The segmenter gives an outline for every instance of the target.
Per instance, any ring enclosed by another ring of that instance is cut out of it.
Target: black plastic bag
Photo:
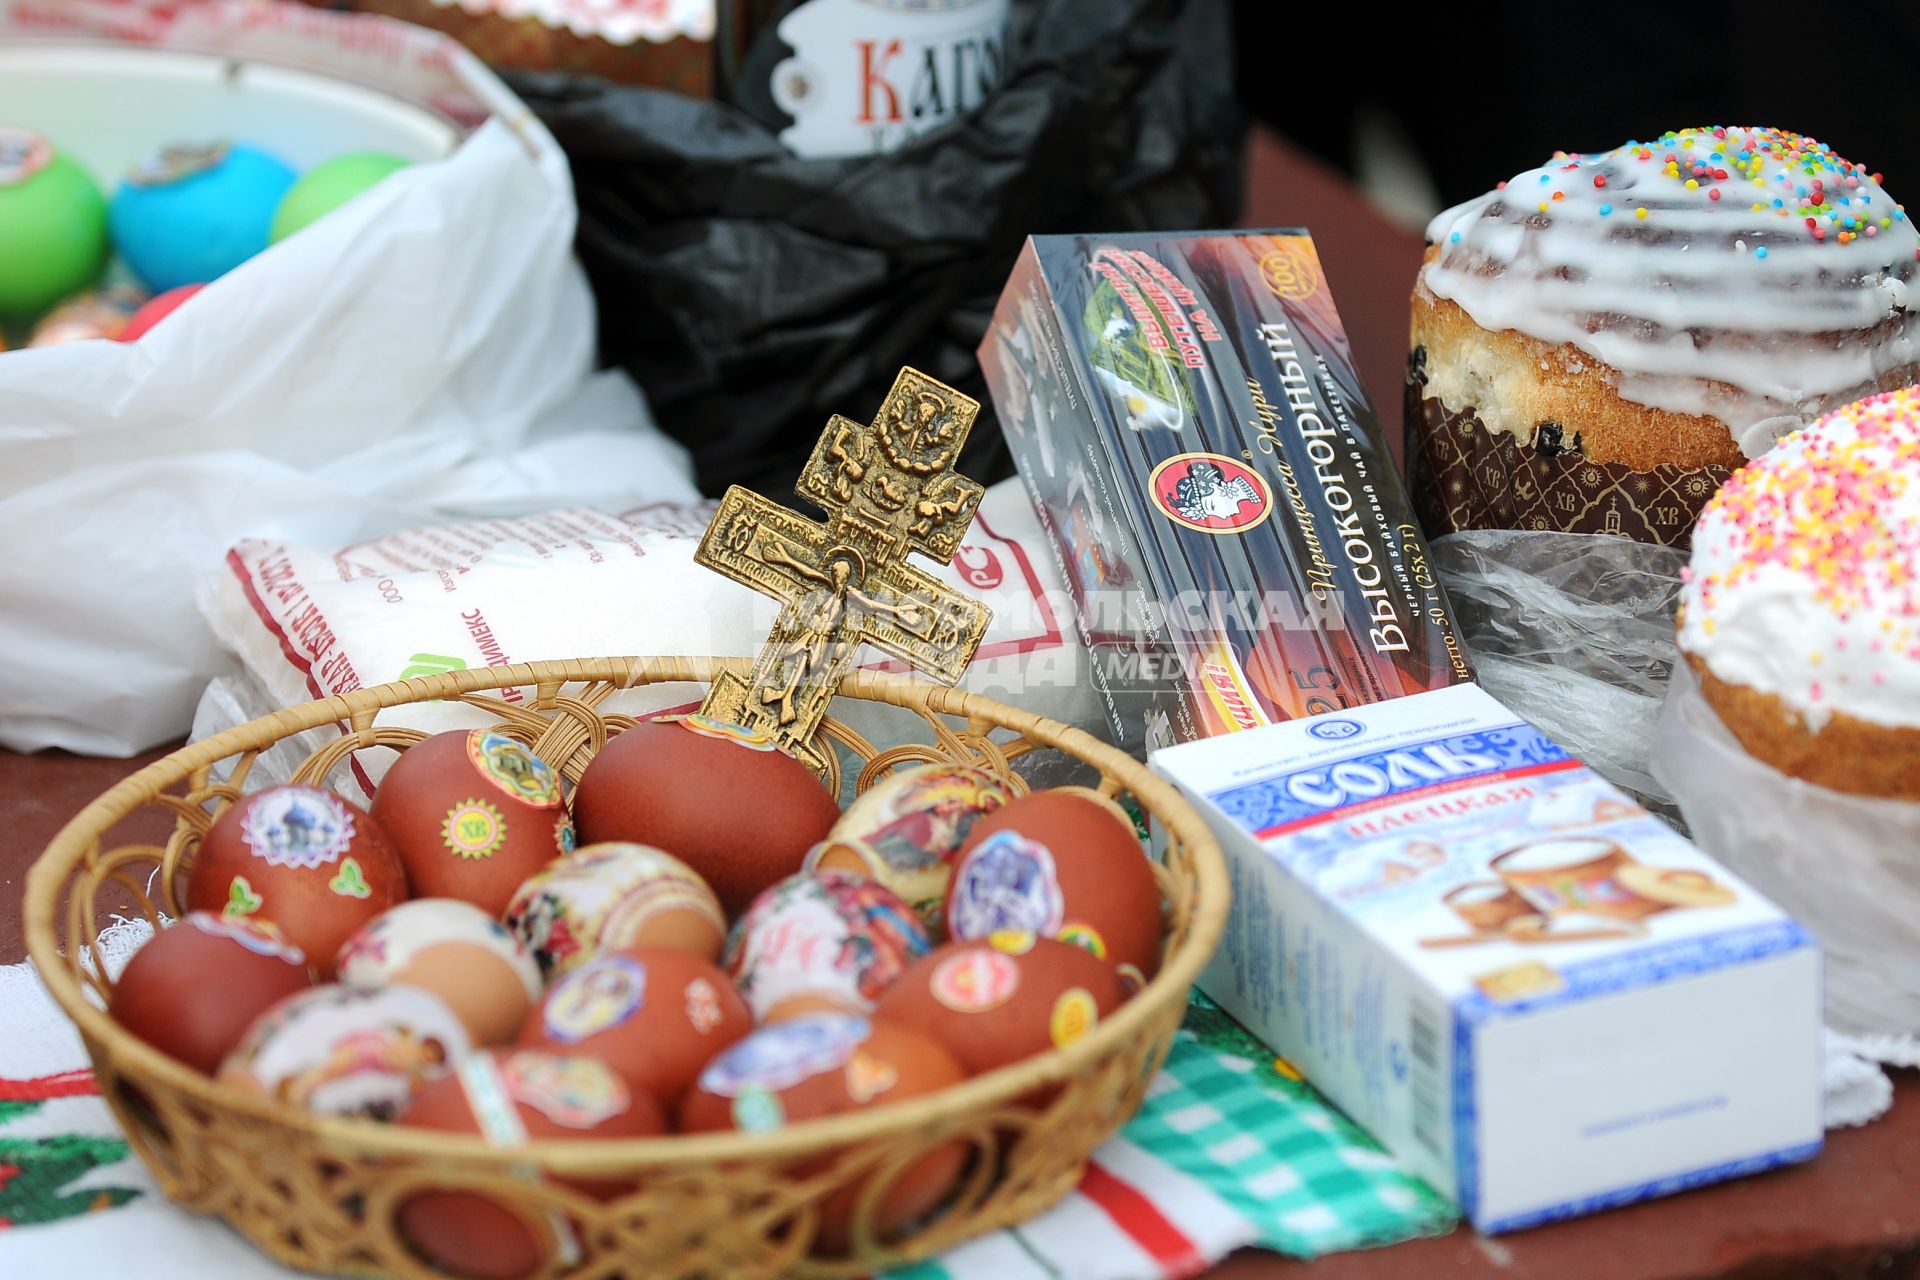
[[[783,494],[833,412],[864,420],[875,412],[901,366],[911,365],[987,401],[974,352],[1027,234],[1226,226],[1238,209],[1242,137],[1232,82],[1231,22],[1227,0],[1042,0],[1015,7],[1008,78],[978,112],[887,155],[849,159],[798,159],[758,122],[722,104],[547,73],[514,76],[514,83],[571,157],[581,213],[577,247],[599,297],[602,359],[626,368],[646,392],[663,427],[693,450],[702,487],[712,494],[735,482]],[[988,404],[961,465],[983,481],[1012,472]]]

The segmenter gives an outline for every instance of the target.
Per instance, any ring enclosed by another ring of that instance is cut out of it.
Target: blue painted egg
[[[108,216],[114,245],[139,278],[155,293],[213,280],[267,247],[275,211],[298,177],[291,167],[265,150],[242,143],[165,146],[130,172],[116,193]]]

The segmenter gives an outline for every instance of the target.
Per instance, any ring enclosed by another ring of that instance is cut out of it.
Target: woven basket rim
[[[888,673],[858,670],[843,679],[837,695],[992,723],[1095,765],[1133,794],[1187,849],[1197,887],[1186,939],[1171,950],[1146,986],[1082,1041],[976,1076],[936,1093],[836,1116],[807,1120],[770,1133],[671,1134],[639,1139],[547,1139],[514,1148],[515,1157],[573,1175],[643,1165],[658,1169],[805,1153],[991,1110],[1078,1072],[1142,1031],[1155,1012],[1185,995],[1211,957],[1224,930],[1231,891],[1217,839],[1176,788],[1129,755],[1082,730],[980,695]],[[333,1149],[450,1160],[497,1159],[501,1152],[480,1137],[324,1116],[229,1089],[139,1040],[91,1002],[55,936],[61,893],[100,833],[160,791],[219,761],[310,729],[346,723],[351,733],[370,728],[376,712],[395,706],[511,687],[535,686],[537,709],[571,683],[609,682],[620,688],[659,682],[708,682],[721,671],[750,672],[746,659],[697,657],[611,657],[547,661],[464,669],[378,685],[289,707],[192,744],[146,765],[96,798],[65,824],[28,871],[22,926],[30,958],[57,1002],[85,1035],[206,1106],[242,1111],[306,1135]]]

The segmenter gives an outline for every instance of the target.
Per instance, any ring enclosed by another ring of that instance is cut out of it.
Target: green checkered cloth
[[[1379,1144],[1197,989],[1154,1096],[1124,1132],[1125,1138],[1204,1183],[1259,1228],[1258,1244],[1300,1258],[1450,1231],[1458,1217],[1453,1205],[1400,1166]]]
[[[1117,1137],[1096,1151],[1087,1179],[1066,1202],[1027,1224],[963,1245],[940,1259],[892,1273],[896,1280],[1165,1280],[1196,1274],[1238,1247],[1259,1246],[1302,1258],[1447,1232],[1458,1221],[1455,1207],[1397,1164],[1382,1148],[1210,1000],[1196,991],[1163,1072],[1139,1114]]]

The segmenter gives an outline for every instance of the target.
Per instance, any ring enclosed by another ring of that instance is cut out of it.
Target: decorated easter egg
[[[1079,788],[1058,788],[1021,797],[978,822],[958,855],[944,910],[950,937],[956,940],[982,939],[999,930],[1027,931],[1073,943],[1120,967],[1123,975],[1139,983],[1158,969],[1162,940],[1161,893],[1133,826],[1110,800]]]
[[[822,1009],[864,1013],[931,944],[927,930],[910,906],[889,888],[863,877],[838,870],[791,876],[757,897],[729,938],[725,963],[758,1020],[772,1021]]]
[[[679,1113],[683,1132],[736,1129],[764,1134],[802,1121],[926,1095],[962,1081],[966,1073],[940,1044],[919,1032],[850,1014],[822,1013],[763,1027],[714,1059],[700,1074]],[[938,1206],[957,1180],[967,1157],[964,1143],[936,1147],[891,1178],[891,1185],[880,1197],[869,1225],[874,1238],[885,1239]],[[833,1194],[821,1204],[817,1246],[821,1252],[842,1252],[855,1236],[854,1210],[862,1187],[855,1185]],[[791,1176],[802,1179],[809,1171],[796,1168]]]
[[[918,1030],[941,1042],[970,1074],[980,1074],[1044,1052],[1078,1043],[1130,995],[1115,966],[1072,944],[1026,932],[1005,931],[979,940],[949,943],[916,962],[876,1006],[874,1017]]]
[[[567,974],[551,987],[536,1014],[523,1026],[519,1044],[594,1055],[619,1073],[630,1085],[672,1108],[708,1060],[752,1029],[752,1014],[726,975],[710,961],[685,951],[663,947],[637,947],[602,953]]]
[[[399,1119],[401,1124],[453,1133],[481,1134],[491,1145],[508,1148],[550,1138],[638,1138],[664,1133],[667,1125],[659,1107],[648,1095],[631,1090],[619,1074],[594,1057],[532,1049],[479,1051],[463,1060],[453,1072],[422,1090]],[[481,1280],[517,1280],[538,1270],[550,1252],[539,1231],[518,1214],[480,1192],[446,1189],[425,1192],[402,1203],[397,1216],[401,1233],[416,1250],[451,1274]],[[572,1181],[569,1185],[586,1194],[608,1199],[626,1189],[620,1185]],[[563,1221],[544,1224],[550,1232],[570,1231],[572,1226]]]
[[[375,793],[371,811],[388,831],[405,866],[409,884],[415,896],[460,898],[500,916],[523,881],[574,847],[573,827],[567,813],[558,774],[521,742],[494,730],[445,731],[411,746],[391,766]]]
[[[477,1046],[511,1042],[526,1016],[542,995],[540,969],[514,934],[480,908],[456,899],[431,898],[408,901],[375,918],[353,935],[339,951],[335,967],[340,983],[366,990],[400,983],[426,990],[440,997],[462,1022]]]
[[[144,292],[125,286],[76,295],[46,314],[34,328],[28,346],[35,349],[92,339],[114,340],[119,338],[146,300]]]
[[[201,841],[192,866],[186,898],[189,909],[271,923],[313,963],[322,978],[331,977],[333,958],[347,938],[365,923],[407,897],[405,878],[395,851],[375,818],[332,793],[300,784],[269,787],[244,797],[221,812]]]
[[[390,1120],[400,1113],[419,1089],[443,1075],[470,1052],[470,1041],[460,1020],[438,997],[417,988],[398,986],[366,991],[330,984],[287,997],[260,1015],[221,1067],[219,1078],[224,1085],[322,1114]]]
[[[166,291],[148,300],[138,307],[116,336],[118,341],[131,343],[138,340],[171,315],[188,300],[205,288],[203,284],[189,284]]]
[[[528,948],[549,980],[567,973],[601,951],[641,945],[675,947],[710,960],[718,958],[728,929],[717,898],[701,878],[677,858],[643,845],[615,842],[583,846],[530,877],[515,893],[505,913],[506,922]]]
[[[316,979],[304,953],[270,925],[194,911],[157,933],[137,950],[114,985],[107,1011],[122,1026],[157,1049],[206,1074],[213,1074],[259,1015],[282,998],[310,988]]]
[[[581,842],[632,841],[661,849],[684,861],[710,885],[730,916],[743,910],[763,888],[800,870],[807,851],[827,834],[839,814],[834,799],[806,766],[775,748],[770,738],[697,715],[645,721],[611,739],[585,769],[574,801]]]
[[[32,130],[0,124],[0,317],[24,321],[90,285],[105,267],[108,251],[106,203],[94,181],[78,164],[55,151],[47,139]]]
[[[110,205],[109,220],[114,245],[138,277],[157,294],[186,284],[210,282],[265,249],[275,212],[297,175],[286,163],[265,150],[235,141],[168,145],[150,155],[127,174]]]
[[[383,152],[363,151],[337,156],[318,165],[297,179],[280,201],[271,224],[270,241],[276,243],[303,229],[409,164],[405,159]]]
[[[989,771],[968,765],[937,763],[909,769],[886,778],[856,799],[836,822],[825,841],[809,853],[805,869],[843,870],[872,878],[906,899],[934,931],[942,928],[940,912],[951,875],[953,858],[979,818],[1000,808],[1014,798],[1013,792]]]

